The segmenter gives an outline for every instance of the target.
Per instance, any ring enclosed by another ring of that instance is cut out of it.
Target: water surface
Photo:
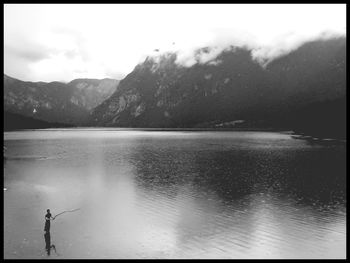
[[[4,143],[7,148],[6,155],[4,182],[4,258],[46,258],[43,227],[46,209],[50,208],[53,215],[65,210],[79,208],[77,212],[63,214],[52,221],[51,232],[52,243],[56,245],[57,253],[52,252],[51,258],[346,258],[346,144],[333,141],[309,141],[295,138],[292,134],[272,132],[152,131],[117,129],[50,129],[46,130],[4,132]]]

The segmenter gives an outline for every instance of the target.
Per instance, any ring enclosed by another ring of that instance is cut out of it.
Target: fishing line
[[[69,212],[74,212],[80,210],[80,208],[77,209],[69,210],[67,210],[62,212],[58,214],[54,217],[52,218],[54,219],[58,216],[64,213]]]

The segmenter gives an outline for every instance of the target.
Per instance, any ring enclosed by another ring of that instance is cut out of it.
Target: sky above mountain
[[[230,45],[245,46],[253,50],[252,56],[263,65],[275,58],[292,51],[307,41],[346,35],[346,4],[245,4],[99,4],[4,4],[4,73],[16,78],[29,81],[68,81],[78,78],[112,78],[121,79],[133,70],[135,66],[149,55],[155,56],[170,51],[178,53],[177,63],[184,66],[191,66],[196,62],[194,50],[207,46],[212,47],[211,51],[202,55],[199,61],[203,63],[214,59],[219,53]]]

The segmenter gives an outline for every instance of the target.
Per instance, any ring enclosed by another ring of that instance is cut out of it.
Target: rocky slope
[[[233,48],[222,53],[214,60],[203,64],[198,63],[189,68],[180,66],[175,63],[176,54],[167,54],[158,59],[148,57],[142,64],[137,65],[133,71],[124,79],[120,83],[116,92],[109,98],[91,112],[90,121],[92,125],[104,126],[127,127],[204,127],[220,123],[241,120],[252,123],[260,121],[264,121],[273,126],[288,126],[288,118],[295,125],[305,122],[310,119],[315,120],[314,116],[307,116],[303,113],[308,106],[313,104],[334,101],[345,97],[346,91],[346,39],[341,37],[336,39],[315,41],[307,43],[289,54],[271,62],[264,68],[252,59],[250,50],[239,48]],[[198,50],[198,54],[209,52],[208,48]],[[338,114],[339,109],[334,109],[333,117]],[[333,112],[334,106],[328,109]]]
[[[117,87],[119,83],[119,80],[111,79],[105,78],[107,79],[76,79],[66,84],[71,87],[73,91],[73,94],[71,100],[74,103],[83,107],[88,110],[93,109],[105,100],[112,94],[115,92]]]
[[[101,80],[91,79],[82,79],[74,80],[67,84],[59,82],[26,82],[4,75],[4,107],[5,111],[14,113],[29,117],[50,122],[57,122],[78,125],[85,123],[90,110],[95,107],[109,96],[115,91],[118,84],[118,80],[105,79]]]

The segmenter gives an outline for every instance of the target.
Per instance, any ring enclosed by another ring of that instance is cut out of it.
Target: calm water
[[[81,208],[75,212],[62,214],[53,221],[51,227],[51,239],[57,250],[57,254],[52,251],[51,258],[346,258],[346,144],[330,141],[314,142],[293,138],[290,134],[269,132],[203,132],[122,130],[104,129],[55,129],[4,133],[4,143],[7,148],[6,155],[4,182],[4,258],[47,258],[44,248],[44,215],[48,207],[54,216],[64,210]]]

